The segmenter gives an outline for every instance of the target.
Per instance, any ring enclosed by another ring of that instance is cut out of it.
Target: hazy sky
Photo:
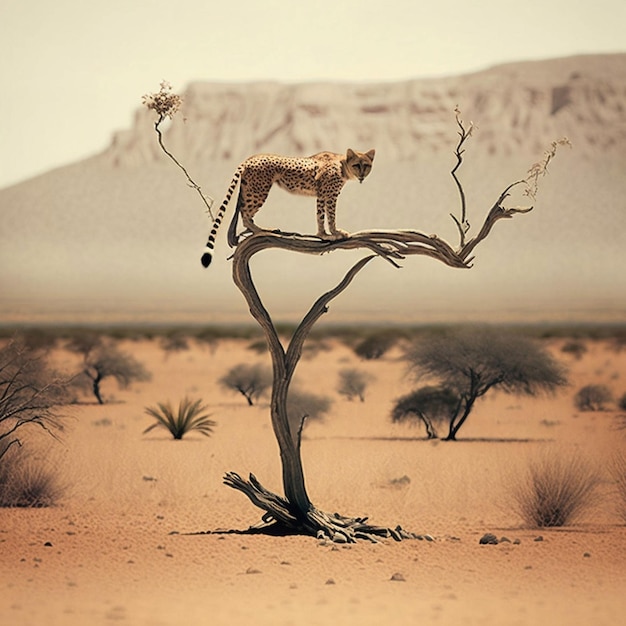
[[[318,79],[371,81],[466,73],[504,62],[591,53],[626,51],[626,2],[622,0],[437,0],[316,0],[312,2],[285,0],[2,0],[0,11],[0,65],[2,134],[0,140],[0,188],[58,166],[64,165],[105,149],[114,131],[128,127],[144,93],[156,90],[164,77],[180,92],[192,80],[244,81],[253,80],[308,81]]]

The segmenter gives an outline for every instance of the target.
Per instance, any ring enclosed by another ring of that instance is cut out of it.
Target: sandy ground
[[[385,624],[620,624],[626,612],[626,527],[619,515],[608,475],[600,486],[600,503],[572,527],[550,530],[525,528],[507,499],[512,479],[541,451],[581,455],[602,466],[626,444],[626,431],[617,428],[617,412],[577,413],[571,399],[581,385],[601,381],[621,396],[625,390],[626,354],[611,352],[604,343],[589,343],[590,351],[579,361],[561,354],[558,341],[549,346],[569,367],[571,385],[551,398],[518,398],[496,393],[482,400],[455,443],[425,441],[421,429],[390,424],[391,401],[412,388],[395,353],[376,362],[360,362],[348,348],[336,343],[300,362],[299,386],[334,399],[327,419],[307,426],[303,455],[310,497],[325,510],[370,517],[371,522],[431,534],[434,540],[334,546],[309,537],[279,537],[199,533],[220,528],[243,529],[258,522],[260,513],[244,495],[221,485],[225,471],[254,472],[266,487],[280,492],[280,465],[265,403],[249,408],[243,398],[220,390],[217,380],[235,363],[267,360],[247,349],[247,341],[222,340],[214,351],[194,345],[190,351],[166,355],[154,341],[122,344],[153,373],[152,380],[122,391],[105,382],[106,405],[75,405],[61,444],[51,446],[49,455],[58,467],[67,490],[59,505],[48,509],[0,509],[0,624],[14,626],[126,624],[152,626],[203,624],[254,625]],[[164,430],[141,434],[151,422],[143,408],[169,398],[175,402],[186,394],[206,400],[218,424],[211,439],[196,435],[174,442]],[[347,401],[335,392],[338,369],[354,366],[375,375],[363,403]],[[511,540],[497,545],[478,545],[486,531]],[[69,363],[72,357],[60,351],[58,358]]]

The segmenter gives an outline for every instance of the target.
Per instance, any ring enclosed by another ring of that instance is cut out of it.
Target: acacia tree
[[[396,423],[412,422],[417,421],[423,423],[429,439],[434,439],[438,437],[436,425],[449,423],[459,408],[461,399],[457,393],[444,386],[425,386],[403,396],[397,400],[392,410],[391,417],[392,421]]]
[[[510,184],[498,196],[477,233],[470,238],[470,225],[467,219],[465,193],[456,173],[463,160],[464,144],[472,134],[473,126],[464,124],[457,109],[456,120],[460,138],[455,151],[457,162],[451,173],[459,192],[461,205],[460,216],[453,216],[459,235],[459,244],[453,245],[435,235],[428,235],[415,230],[371,230],[356,232],[342,239],[331,241],[310,235],[263,231],[240,238],[232,258],[232,279],[246,299],[250,312],[264,332],[273,364],[273,382],[270,406],[271,423],[280,451],[284,496],[269,492],[251,473],[247,480],[232,471],[224,476],[225,484],[246,494],[254,504],[265,512],[262,518],[265,529],[271,526],[275,532],[302,533],[326,537],[337,542],[353,542],[360,538],[376,541],[378,537],[392,537],[397,540],[415,536],[398,527],[392,529],[367,524],[367,518],[328,514],[313,504],[307,492],[300,452],[300,430],[292,434],[287,405],[289,388],[306,339],[313,326],[328,309],[330,302],[344,291],[361,271],[374,259],[381,258],[397,269],[405,258],[416,255],[426,256],[452,267],[465,269],[471,267],[475,247],[489,235],[494,225],[500,220],[531,211],[532,207],[505,207],[504,203],[515,186],[523,185],[530,196],[534,196],[538,179],[545,174],[547,166],[554,156],[559,142],[554,142],[542,161],[533,166],[526,177]],[[249,263],[255,255],[273,248],[301,254],[319,255],[342,250],[363,250],[366,254],[351,267],[339,283],[316,300],[295,329],[289,342],[283,347],[275,324],[263,303],[252,277]],[[144,103],[159,116],[154,126],[161,146],[189,178],[188,174],[164,147],[159,126],[164,119],[173,115],[180,105],[180,97],[169,92],[170,86],[162,83],[161,92],[144,97]],[[192,187],[199,192],[199,187],[193,182]],[[205,202],[210,212],[211,202]]]
[[[243,395],[246,399],[249,406],[253,406],[255,401],[263,396],[272,383],[272,376],[268,369],[260,364],[249,365],[251,364],[241,363],[231,368],[219,381],[220,385],[226,389],[235,391]]]
[[[68,344],[68,349],[83,355],[83,375],[89,379],[92,391],[99,404],[104,404],[100,386],[103,380],[113,377],[121,388],[126,388],[133,382],[142,382],[150,379],[150,374],[143,365],[131,355],[119,350],[114,343],[104,341],[97,334],[88,334],[77,337]]]
[[[453,391],[458,400],[449,414],[449,428],[445,440],[455,440],[458,432],[471,413],[477,400],[491,390],[497,388],[509,394],[535,395],[543,391],[550,391],[567,382],[561,366],[544,350],[528,338],[480,329],[467,329],[450,335],[440,335],[427,337],[413,344],[405,352],[409,370],[420,378],[425,375],[434,378],[444,387]]]

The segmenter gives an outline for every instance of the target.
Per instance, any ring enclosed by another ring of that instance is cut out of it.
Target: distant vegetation
[[[452,417],[457,412],[461,400],[458,394],[445,386],[426,386],[407,394],[396,400],[391,416],[392,421],[396,423],[420,423],[424,425],[429,439],[438,438],[438,428],[448,426]]]
[[[513,395],[535,395],[541,392],[548,392],[567,383],[563,368],[554,361],[551,356],[533,341],[518,335],[485,329],[473,329],[427,337],[411,344],[405,351],[404,357],[407,363],[408,371],[419,380],[424,378],[434,380],[442,387],[450,391],[459,401],[448,403],[453,409],[448,418],[448,431],[445,440],[455,440],[459,431],[471,413],[477,400],[494,388]]]
[[[231,368],[219,381],[220,385],[225,389],[239,393],[244,396],[249,406],[251,406],[263,396],[271,386],[272,382],[272,374],[268,367],[258,364],[253,365],[245,363],[241,363]]]
[[[613,402],[613,396],[610,390],[607,386],[599,384],[591,384],[583,387],[577,392],[574,398],[574,403],[577,409],[581,411],[604,411],[607,405]]]
[[[0,506],[48,506],[54,503],[61,492],[55,469],[40,458],[31,453],[31,448],[24,446],[24,440],[39,430],[55,437],[62,431],[64,406],[71,401],[70,378],[59,374],[50,365],[44,345],[49,346],[48,342],[27,342],[24,337],[14,336],[5,345],[0,347]]]
[[[120,351],[113,341],[93,333],[87,333],[73,337],[67,344],[67,348],[83,357],[82,380],[86,378],[90,381],[92,391],[99,404],[105,403],[101,393],[101,382],[108,378],[113,378],[121,388],[128,388],[132,382],[150,381],[150,374],[145,367],[129,354]]]
[[[353,368],[345,368],[339,371],[339,380],[337,390],[339,394],[345,396],[349,401],[358,398],[362,403],[365,399],[365,392],[369,383],[372,381],[372,377],[366,373]]]

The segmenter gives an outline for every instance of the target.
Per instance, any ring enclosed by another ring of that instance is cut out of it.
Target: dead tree
[[[254,504],[264,511],[263,524],[291,533],[296,532],[325,537],[337,542],[353,542],[358,539],[375,540],[380,537],[392,537],[397,540],[416,536],[398,527],[394,529],[374,526],[367,523],[367,518],[355,518],[325,513],[312,503],[306,489],[300,450],[302,423],[298,433],[291,433],[287,411],[287,397],[291,381],[302,352],[304,342],[315,323],[328,309],[329,303],[346,289],[362,269],[373,259],[379,257],[399,268],[400,262],[410,256],[419,255],[428,256],[453,268],[470,269],[475,247],[488,236],[497,221],[531,211],[533,206],[505,208],[503,204],[514,186],[525,184],[528,195],[533,196],[536,189],[537,178],[543,175],[560,142],[555,143],[542,161],[530,169],[528,177],[511,184],[501,193],[489,211],[478,233],[470,238],[463,188],[456,174],[463,160],[463,145],[472,133],[472,126],[466,127],[456,111],[460,139],[456,149],[457,163],[451,173],[457,185],[461,201],[461,217],[452,216],[457,226],[460,242],[456,248],[435,235],[427,235],[415,230],[374,230],[357,232],[342,240],[330,241],[294,233],[260,232],[239,241],[233,256],[233,280],[246,299],[252,315],[264,331],[273,363],[273,383],[271,401],[271,422],[280,450],[284,497],[270,492],[251,473],[247,481],[232,471],[224,476],[225,484],[246,494]],[[275,326],[254,284],[249,263],[254,255],[270,249],[280,249],[298,253],[319,255],[340,250],[364,249],[366,255],[353,265],[339,284],[318,298],[297,327],[286,348],[281,343]]]
[[[244,493],[258,507],[263,510],[262,523],[248,530],[291,534],[298,533],[316,536],[343,543],[364,539],[375,541],[382,537],[398,539],[419,537],[400,528],[388,528],[370,525],[365,517],[348,517],[335,513],[326,513],[313,504],[307,493],[300,449],[303,420],[297,432],[292,433],[287,408],[288,391],[306,338],[316,322],[328,309],[330,302],[344,291],[367,264],[378,256],[399,269],[402,261],[410,256],[420,255],[430,257],[453,268],[467,269],[471,267],[475,247],[489,235],[497,221],[532,211],[532,206],[508,208],[502,206],[514,187],[524,184],[527,195],[534,197],[539,179],[544,174],[560,143],[569,143],[565,140],[554,142],[542,161],[532,166],[526,178],[516,181],[504,189],[491,208],[477,234],[469,238],[470,225],[467,219],[465,193],[456,173],[463,162],[464,144],[473,132],[473,125],[464,125],[457,108],[456,115],[459,139],[455,152],[457,163],[451,172],[460,196],[461,211],[459,217],[452,215],[459,234],[459,244],[455,247],[435,235],[427,235],[415,230],[372,230],[356,232],[341,240],[329,241],[312,236],[276,231],[263,231],[241,238],[232,257],[232,273],[234,282],[247,301],[251,314],[263,330],[270,351],[273,367],[273,382],[270,407],[272,427],[280,449],[284,496],[269,492],[251,473],[247,480],[232,471],[223,476],[225,484]],[[316,300],[295,330],[286,348],[281,343],[276,327],[257,290],[250,269],[250,261],[255,254],[272,249],[279,249],[304,254],[319,255],[340,250],[362,249],[366,254],[351,267],[339,283]],[[159,132],[159,124],[167,116],[171,117],[180,103],[165,83],[160,93],[147,96],[144,100],[149,107],[161,115],[154,128]]]

